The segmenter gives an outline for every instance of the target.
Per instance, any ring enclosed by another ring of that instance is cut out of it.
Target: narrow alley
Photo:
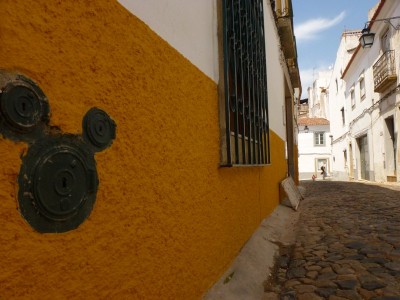
[[[377,184],[358,182],[320,181],[311,182],[307,181],[302,184],[306,189],[306,197],[301,204],[296,241],[293,246],[281,249],[280,256],[276,261],[275,270],[265,287],[266,293],[264,299],[389,299],[400,299],[400,186],[392,184]]]

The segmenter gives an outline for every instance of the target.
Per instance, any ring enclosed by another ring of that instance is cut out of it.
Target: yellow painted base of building
[[[279,201],[279,182],[285,178],[287,170],[284,154],[284,141],[271,131],[271,165],[266,167],[244,168],[219,168],[218,94],[216,84],[152,31],[141,21],[129,13],[114,0],[87,1],[40,1],[6,0],[0,2],[1,19],[0,24],[0,68],[23,74],[36,81],[49,99],[52,125],[60,127],[63,132],[80,133],[83,115],[92,107],[98,107],[110,114],[117,124],[117,136],[111,148],[95,155],[100,182],[95,206],[90,216],[78,229],[62,234],[41,234],[33,230],[18,211],[17,198],[18,191],[17,178],[21,164],[21,157],[28,145],[0,138],[0,258],[0,299],[197,299],[217,280],[264,217],[271,213]]]

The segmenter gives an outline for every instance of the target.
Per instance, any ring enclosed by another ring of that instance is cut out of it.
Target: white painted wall
[[[139,18],[161,37],[188,59],[202,71],[216,82],[218,82],[218,48],[216,0],[117,0],[133,14]]]
[[[217,84],[219,80],[219,66],[217,29],[218,25],[217,14],[217,0],[118,0],[122,5],[148,25],[155,32],[196,66]],[[274,131],[282,140],[286,140],[286,132],[283,109],[284,105],[285,89],[284,83],[285,77],[283,70],[286,66],[283,58],[277,29],[269,0],[264,0],[264,7],[266,44],[269,116],[270,129]]]
[[[337,52],[336,58],[329,84],[329,104],[330,110],[329,117],[331,124],[331,131],[333,136],[332,153],[332,174],[336,179],[345,180],[349,180],[350,156],[348,146],[351,140],[348,134],[349,122],[349,110],[351,109],[346,98],[346,82],[341,78],[342,74],[355,50],[359,43],[358,39],[361,32],[359,31],[347,31],[342,34],[339,46]],[[342,113],[342,108],[345,116],[345,121],[343,124]],[[345,152],[347,156],[347,162],[345,158]],[[355,163],[353,167],[355,169]]]
[[[328,118],[329,114],[329,109],[327,95],[325,91],[328,87],[330,79],[332,74],[332,70],[327,70],[323,71],[319,71],[316,78],[313,83],[313,86],[308,89],[309,108],[309,117],[313,117]]]
[[[285,96],[285,80],[283,68],[285,64],[281,50],[279,37],[276,26],[270,3],[270,1],[264,1],[264,23],[266,38],[266,44],[265,42],[267,61],[267,73],[268,93],[269,117],[270,127],[282,140],[286,140],[286,130],[284,117],[285,112],[284,108],[285,104],[284,100]]]
[[[301,180],[311,180],[312,173],[313,174],[317,175],[318,178],[322,177],[317,169],[317,164],[316,166],[317,159],[326,159],[328,163],[327,168],[328,175],[330,174],[332,169],[331,152],[331,145],[330,132],[329,125],[320,125],[316,126],[308,125],[310,131],[307,133],[302,130],[301,129],[298,136],[299,158],[299,176]],[[314,146],[314,132],[324,132],[325,144],[324,146]]]
[[[354,178],[359,179],[361,175],[359,170],[361,169],[359,148],[357,144],[357,139],[364,135],[368,135],[369,160],[371,180],[381,182],[386,181],[388,175],[392,175],[388,166],[387,155],[385,145],[385,141],[388,135],[386,129],[385,119],[392,116],[395,121],[395,134],[397,135],[399,124],[399,96],[396,92],[388,97],[384,97],[391,89],[386,90],[382,93],[374,93],[373,70],[372,65],[380,58],[383,53],[380,38],[385,31],[389,29],[390,37],[390,49],[394,49],[396,54],[395,61],[398,77],[397,84],[399,83],[400,33],[385,22],[375,22],[370,31],[376,33],[375,37],[375,41],[372,47],[364,49],[360,48],[352,63],[343,78],[345,82],[344,92],[345,98],[346,119],[348,132],[346,137],[336,143],[336,130],[340,130],[339,122],[338,118],[332,118],[331,122],[334,134],[334,138],[333,153],[336,159],[340,157],[340,153],[345,149],[348,149],[348,143],[352,142],[355,171]],[[396,1],[386,1],[377,19],[400,15],[400,2]],[[361,98],[360,93],[360,78],[364,75],[366,93],[365,98]],[[351,104],[350,96],[351,90],[354,90],[356,100],[354,107]],[[334,164],[338,171],[343,171],[342,167],[343,161],[338,161],[338,165]],[[391,20],[394,26],[400,23],[400,20]],[[399,139],[396,138],[397,147],[399,148]],[[397,167],[397,176],[399,181],[399,171]],[[337,107],[331,109],[337,111]],[[397,158],[397,166],[399,161]]]

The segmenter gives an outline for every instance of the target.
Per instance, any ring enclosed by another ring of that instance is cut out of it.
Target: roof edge
[[[359,43],[356,49],[351,58],[346,66],[345,71],[344,69],[342,76],[341,74],[341,79],[343,79],[351,65],[356,56],[359,51],[361,47],[361,46]],[[386,1],[387,0],[380,0],[380,1],[379,5],[370,21],[370,23],[368,24],[368,28],[369,30],[372,26],[374,22],[373,22],[377,17]]]

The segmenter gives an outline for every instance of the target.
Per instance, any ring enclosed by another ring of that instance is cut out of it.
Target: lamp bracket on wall
[[[396,31],[400,29],[400,24],[395,25],[390,21],[398,18],[399,20],[400,16],[396,16],[394,17],[377,19],[369,21],[366,22],[362,31],[362,34],[359,39],[360,43],[363,48],[368,48],[372,47],[374,41],[375,33],[371,32],[370,31],[370,30],[372,26],[375,22],[384,22],[390,25]]]

